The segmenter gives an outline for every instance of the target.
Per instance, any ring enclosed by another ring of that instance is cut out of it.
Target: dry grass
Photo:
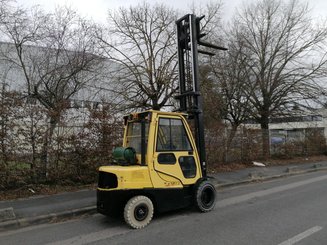
[[[311,163],[323,161],[327,161],[327,156],[325,155],[319,155],[317,156],[300,157],[296,157],[289,159],[278,159],[260,160],[256,161],[263,163],[267,166],[279,166],[293,164],[298,164]],[[229,172],[245,168],[253,167],[253,166],[252,162],[244,163],[236,163],[232,162],[230,163],[218,164],[213,166],[209,166],[209,171],[210,173],[223,172]]]
[[[89,185],[78,185],[72,186],[50,185],[31,185],[16,189],[8,190],[4,191],[0,191],[0,201],[9,200],[22,198],[26,198],[34,196],[52,195],[64,192],[71,192],[80,190],[85,189],[94,189],[96,188],[96,184],[91,184]]]

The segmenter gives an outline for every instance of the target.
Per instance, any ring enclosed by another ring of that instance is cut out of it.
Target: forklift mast
[[[187,113],[194,121],[195,139],[199,155],[203,177],[207,177],[206,157],[205,146],[203,114],[203,100],[200,91],[199,76],[198,53],[200,53],[212,56],[215,54],[205,50],[198,49],[198,45],[219,50],[227,50],[226,48],[220,47],[210,43],[205,42],[200,39],[207,34],[201,33],[200,21],[206,16],[197,17],[193,14],[187,14],[176,21],[177,31],[177,39],[179,75],[179,95],[175,98],[179,100],[180,106],[179,111]]]

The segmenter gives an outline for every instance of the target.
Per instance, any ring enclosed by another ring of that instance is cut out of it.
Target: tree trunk
[[[228,160],[228,156],[231,148],[232,142],[235,136],[239,125],[233,124],[232,123],[232,127],[227,139],[225,153],[225,162],[229,161]]]
[[[58,122],[58,121],[56,118],[52,117],[50,117],[50,121],[48,127],[48,128],[44,136],[44,140],[41,155],[41,163],[44,167],[44,171],[43,173],[45,178],[47,179],[48,177],[48,173],[50,165],[49,160],[49,151],[51,146],[53,134]]]
[[[37,155],[36,146],[36,139],[34,129],[34,116],[32,111],[31,122],[30,128],[29,130],[31,147],[32,149],[32,159],[30,167],[33,170],[35,170],[36,166],[36,162],[37,158],[36,153]]]
[[[270,154],[270,149],[269,132],[269,118],[266,116],[262,116],[260,122],[261,129],[262,141],[262,155],[265,160],[269,158]]]

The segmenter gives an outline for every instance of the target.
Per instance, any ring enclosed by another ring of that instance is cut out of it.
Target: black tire
[[[153,215],[154,209],[152,202],[148,197],[144,196],[134,196],[129,200],[125,206],[124,211],[124,218],[126,223],[131,227],[135,229],[139,229],[143,228],[149,224],[152,219]]]
[[[195,195],[195,204],[198,209],[202,212],[208,212],[214,209],[216,202],[216,192],[215,188],[209,181],[205,180],[201,182],[196,186]]]

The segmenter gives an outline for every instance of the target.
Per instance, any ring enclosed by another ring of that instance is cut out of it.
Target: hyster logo
[[[179,182],[165,182],[165,184],[164,182],[165,186],[172,186],[179,185]]]

